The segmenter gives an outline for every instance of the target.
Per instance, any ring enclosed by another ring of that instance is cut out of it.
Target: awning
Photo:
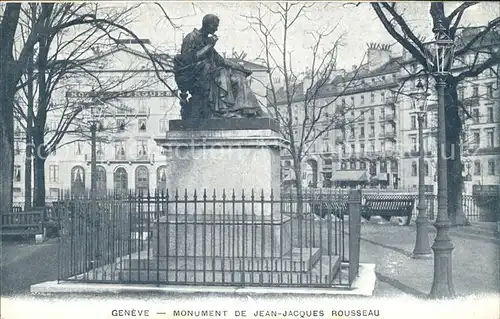
[[[339,170],[334,172],[332,176],[331,181],[352,181],[359,182],[368,181],[368,177],[366,171],[362,170]]]
[[[388,181],[388,178],[387,173],[380,173],[375,176],[374,177],[375,180],[382,181]]]

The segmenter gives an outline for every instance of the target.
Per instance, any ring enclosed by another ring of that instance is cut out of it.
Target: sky
[[[203,1],[194,3],[186,1],[182,2],[161,2],[162,6],[178,27],[174,28],[166,21],[160,8],[152,2],[140,5],[137,17],[131,27],[140,38],[149,38],[153,44],[165,50],[178,50],[184,34],[200,27],[202,16],[210,12],[220,17],[220,27],[217,33],[219,38],[216,48],[219,52],[231,52],[233,47],[237,52],[245,51],[249,60],[258,57],[262,50],[258,37],[249,26],[248,16],[256,15],[259,4],[255,2],[243,2],[221,1],[217,2]],[[295,26],[290,31],[291,44],[287,50],[291,52],[293,62],[297,69],[305,68],[310,62],[312,38],[307,32],[336,26],[335,30],[327,39],[326,47],[342,36],[342,46],[338,58],[339,67],[349,69],[354,65],[360,65],[368,42],[374,42],[393,45],[392,49],[395,55],[401,54],[401,46],[386,32],[369,3],[363,3],[357,7],[344,2],[318,3],[298,19]],[[401,4],[405,17],[418,34],[431,36],[431,23],[428,13],[430,2],[406,2]],[[461,26],[469,26],[485,25],[491,18],[500,16],[500,2],[484,2],[468,9],[462,20]],[[445,9],[448,13],[458,6],[460,2],[445,3]],[[277,5],[268,1],[265,5],[270,6]],[[270,13],[264,7],[262,12]]]

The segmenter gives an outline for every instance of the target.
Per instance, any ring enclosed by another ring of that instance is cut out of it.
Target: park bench
[[[331,214],[343,220],[343,216],[348,214],[348,210],[347,199],[342,196],[335,195],[333,196],[325,196],[320,201],[319,198],[309,200],[309,205],[313,213],[319,217],[324,218],[328,218],[327,215]]]
[[[45,212],[44,208],[40,208],[36,209],[33,209],[29,211],[18,211],[6,214],[1,214],[1,235],[20,236],[24,236],[35,235],[44,233],[44,219]]]
[[[365,201],[363,206],[362,204],[362,217],[369,220],[371,216],[379,216],[389,221],[392,216],[408,217],[405,225],[409,225],[410,223],[416,199],[413,195],[382,195],[379,194],[375,195],[365,195]]]

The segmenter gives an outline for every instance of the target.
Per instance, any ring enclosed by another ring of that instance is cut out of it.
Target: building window
[[[416,152],[417,150],[417,137],[415,136],[410,136],[411,152]]]
[[[489,130],[488,132],[487,130],[487,147],[494,147],[494,132],[493,130]]]
[[[465,94],[463,93],[465,92],[464,87],[459,87],[457,90],[458,99],[461,101],[465,100],[464,99]]]
[[[425,161],[424,164],[424,176],[429,176],[429,165],[427,161]]]
[[[166,190],[166,183],[167,179],[166,172],[166,166],[159,166],[157,170],[157,188],[159,191],[163,191]]]
[[[415,115],[411,115],[411,129],[416,129],[417,127],[417,119]]]
[[[140,159],[147,159],[148,155],[148,141],[138,141],[137,144],[137,158]]]
[[[355,129],[356,128],[352,127],[350,129],[350,138],[354,138],[355,136]]]
[[[136,185],[136,189],[140,191],[145,191],[149,190],[149,172],[146,166],[138,166],[136,170],[135,175],[136,179],[135,183]]]
[[[375,94],[373,93],[371,93],[370,100],[372,103],[375,102]],[[371,80],[374,82],[374,79]]]
[[[50,165],[49,168],[49,182],[53,182],[52,183],[60,181],[59,180],[59,169],[58,165]]]
[[[383,161],[381,161],[380,164],[380,173],[387,173],[387,162]]]
[[[372,109],[370,109],[370,119],[372,119],[373,120],[375,116],[375,111],[372,107]]]
[[[362,126],[360,128],[360,137],[363,138],[365,137],[365,128],[366,127]]]
[[[355,170],[356,168],[356,162],[355,161],[351,161],[350,164],[350,169]]]
[[[124,160],[126,159],[125,142],[123,141],[118,141],[120,142],[115,142],[115,159],[120,160]]]
[[[493,84],[488,84],[487,87],[487,97],[491,99],[492,98],[494,97],[494,88]]]
[[[125,121],[124,119],[117,119],[116,122],[116,126],[119,132],[120,131],[124,131],[126,126]]]
[[[495,175],[495,161],[494,159],[490,159],[489,161],[488,159],[488,175]]]
[[[104,152],[102,142],[98,142],[96,145],[96,155],[97,159],[101,159],[100,160],[104,159]]]
[[[417,176],[418,170],[417,166],[417,162],[415,161],[413,161],[412,164],[412,176]]]
[[[168,128],[168,120],[164,119],[160,119],[160,132],[163,133],[167,132]]]
[[[480,160],[475,160],[474,163],[474,175],[481,175],[481,164]]]
[[[147,105],[147,100],[143,99],[139,99],[138,104],[139,104],[138,113],[142,115],[146,115],[148,114]]]
[[[75,155],[81,155],[82,153],[82,149],[81,144],[80,142],[76,142],[75,145]]]
[[[74,196],[80,196],[84,195],[85,191],[85,173],[84,169],[80,166],[76,166],[72,168],[71,175],[71,191]]]
[[[494,123],[494,116],[493,107],[488,107],[487,110],[487,116],[488,122],[492,123],[493,121]]]
[[[480,109],[476,108],[472,110],[472,119],[473,123],[475,123],[476,124],[480,122],[480,119],[479,110]]]
[[[391,161],[391,172],[394,173],[398,173],[398,162],[396,160],[392,160],[394,161]]]
[[[344,162],[341,162],[341,170],[345,170],[347,167],[347,166],[346,162],[342,161]]]
[[[114,173],[113,179],[114,183],[114,189],[116,194],[119,195],[126,195],[128,191],[128,174],[124,167],[118,167]]]
[[[96,179],[97,189],[97,193],[101,195],[101,196],[105,196],[107,191],[107,184],[106,171],[104,167],[102,166],[98,166],[97,169]]]
[[[353,107],[355,103],[355,99],[354,96],[352,96],[350,97],[351,103],[351,104]]]
[[[370,162],[369,171],[370,175],[376,175],[376,162]]]
[[[365,103],[365,99],[364,95],[361,95],[361,102],[359,103],[364,104]]]
[[[145,119],[139,119],[138,123],[139,131],[145,131],[147,130],[146,121]]]
[[[473,132],[473,147],[478,148],[480,147],[480,133],[476,131],[477,132]]]
[[[17,182],[21,182],[21,166],[19,165],[15,165],[14,168],[14,180]]]
[[[385,94],[383,91],[380,95],[381,98],[380,99],[382,103],[385,101]],[[384,79],[386,78],[382,77],[383,80],[386,80]]]
[[[15,144],[16,145],[15,148],[15,155],[19,155],[21,152],[20,144],[17,140]]]
[[[478,97],[479,95],[479,89],[477,85],[474,85],[473,88],[472,97]]]
[[[363,154],[365,153],[365,145],[366,144],[362,143],[360,145],[360,153]]]
[[[361,161],[360,164],[360,170],[366,170],[366,162],[365,161]]]

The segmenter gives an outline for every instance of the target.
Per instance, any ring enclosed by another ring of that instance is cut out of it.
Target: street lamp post
[[[437,141],[438,191],[438,211],[437,218],[434,224],[437,232],[432,248],[434,252],[434,265],[433,282],[430,294],[430,298],[449,298],[455,296],[452,277],[452,252],[454,248],[449,235],[449,230],[451,223],[448,216],[447,197],[447,178],[446,133],[445,90],[446,83],[445,79],[450,73],[454,56],[454,42],[450,37],[447,31],[443,26],[443,22],[438,18],[434,26],[433,31],[435,35],[435,40],[431,42],[427,43],[426,53],[429,72],[431,73],[436,81],[436,87],[438,98],[438,137]]]
[[[90,191],[91,201],[91,214],[90,219],[94,221],[91,225],[95,225],[96,235],[96,241],[95,245],[92,245],[93,237],[91,239],[91,252],[94,252],[91,261],[93,269],[96,265],[96,262],[99,257],[99,237],[100,217],[98,216],[97,201],[97,164],[96,143],[97,145],[96,136],[97,130],[100,123],[103,109],[101,103],[93,103],[89,106],[90,110],[90,117],[89,121],[91,134],[91,187]],[[91,230],[91,234],[93,233]]]
[[[416,221],[416,240],[413,252],[413,258],[422,259],[428,259],[432,257],[432,253],[429,241],[429,221],[426,213],[427,207],[425,196],[425,182],[424,178],[425,174],[424,161],[424,155],[423,130],[424,122],[427,111],[427,100],[430,93],[426,92],[419,78],[417,85],[416,84],[417,91],[409,94],[414,107],[418,122],[419,161],[418,162],[419,169],[418,190],[418,213]]]

